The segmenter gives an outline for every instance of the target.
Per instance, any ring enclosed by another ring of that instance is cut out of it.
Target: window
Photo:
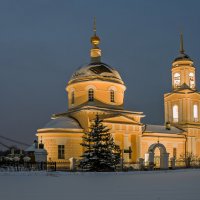
[[[110,100],[111,102],[115,102],[115,95],[114,90],[110,90]]]
[[[178,107],[179,106],[175,105],[173,107],[173,122],[178,122]]]
[[[88,92],[88,101],[94,101],[94,90],[93,89],[89,89]]]
[[[195,122],[199,121],[198,120],[198,107],[195,103],[195,105],[193,105],[193,117]]]
[[[74,91],[72,91],[71,96],[71,104],[74,104],[75,102],[75,95]]]
[[[189,87],[193,89],[194,88],[195,88],[194,74],[195,73],[190,72],[192,73],[189,73]]]
[[[176,88],[180,87],[180,73],[175,73],[174,76],[174,87]]]
[[[177,149],[175,148],[173,148],[173,157],[176,158],[177,156]]]
[[[132,150],[130,145],[129,148],[129,159],[132,159]]]
[[[58,159],[64,159],[65,157],[64,153],[65,155],[65,148],[64,147],[66,146],[62,145],[58,145]]]

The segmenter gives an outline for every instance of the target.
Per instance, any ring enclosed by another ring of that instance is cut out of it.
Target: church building
[[[44,127],[37,130],[38,141],[42,139],[45,148],[48,154],[48,161],[65,162],[72,158],[80,159],[83,152],[83,148],[80,144],[84,133],[88,131],[91,124],[97,113],[102,121],[110,130],[116,144],[119,145],[122,152],[122,157],[126,163],[136,162],[141,158],[148,159],[149,153],[153,153],[153,159],[159,158],[161,163],[163,159],[177,158],[189,152],[200,157],[200,121],[199,119],[200,95],[196,88],[195,69],[194,63],[190,57],[186,55],[183,46],[183,39],[181,34],[181,41],[180,54],[172,63],[171,69],[172,81],[172,91],[164,95],[165,125],[151,125],[142,123],[142,118],[146,116],[141,112],[137,112],[124,109],[124,94],[126,90],[126,86],[117,70],[101,61],[101,49],[99,48],[100,40],[96,33],[96,26],[94,23],[94,34],[91,38],[90,63],[76,70],[69,81],[66,87],[66,91],[68,96],[68,111],[61,113],[52,115],[51,120]]]

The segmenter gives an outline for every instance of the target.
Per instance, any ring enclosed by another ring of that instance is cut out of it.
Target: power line
[[[8,146],[5,144],[1,142],[0,141],[0,145],[1,145],[9,149],[11,147],[9,146]]]
[[[30,144],[26,144],[26,143],[15,140],[4,136],[0,135],[0,138],[13,142],[19,144],[26,146],[30,146]]]

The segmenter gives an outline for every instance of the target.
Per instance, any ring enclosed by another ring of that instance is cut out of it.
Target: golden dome
[[[97,36],[95,35],[91,37],[91,43],[95,46],[97,46],[100,42],[100,38]]]

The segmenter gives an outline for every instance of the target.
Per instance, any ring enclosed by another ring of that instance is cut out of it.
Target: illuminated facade
[[[184,130],[186,137],[186,151],[191,152],[195,155],[200,156],[200,121],[199,117],[200,117],[199,113],[200,101],[200,93],[196,90],[195,68],[194,64],[191,58],[187,55],[185,53],[183,46],[183,39],[181,34],[180,56],[176,58],[172,64],[172,70],[171,68],[172,76],[172,92],[164,95],[165,118],[165,122],[169,121],[175,126]]]
[[[149,152],[153,149],[155,156],[159,156],[159,148],[166,148],[168,158],[173,157],[177,158],[181,155],[188,151],[200,156],[199,108],[200,96],[196,89],[195,78],[195,68],[191,59],[184,52],[182,42],[181,43],[180,57],[176,58],[172,64],[172,92],[164,95],[165,111],[165,126],[159,125],[147,125],[142,123],[141,120],[144,116],[142,112],[136,112],[123,109],[124,101],[124,95],[126,87],[119,73],[113,68],[101,61],[101,51],[99,47],[100,39],[96,34],[96,28],[94,25],[94,34],[91,38],[92,48],[90,52],[91,62],[87,65],[80,68],[74,73],[68,83],[66,89],[68,96],[68,111],[60,114],[54,114],[50,122],[43,128],[38,130],[37,134],[39,141],[41,137],[48,154],[48,160],[55,161],[67,161],[73,157],[79,159],[83,149],[81,145],[83,132],[88,131],[92,121],[98,112],[101,119],[103,119],[105,125],[109,127],[115,141],[123,151],[122,156],[126,162],[134,162],[141,158],[145,158],[145,154]]]

